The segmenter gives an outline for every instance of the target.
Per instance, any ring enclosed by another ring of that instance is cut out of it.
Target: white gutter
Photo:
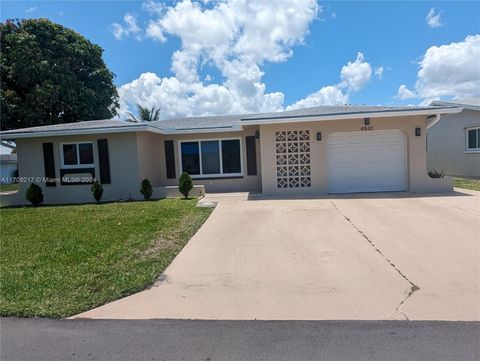
[[[209,133],[213,133],[234,132],[243,131],[244,129],[242,126],[238,125],[234,126],[209,128],[193,128],[175,129],[169,130],[166,134],[172,135],[181,134],[186,134]]]
[[[10,149],[16,149],[16,146],[7,142],[3,141],[1,141],[1,146],[3,146]]]
[[[67,129],[59,130],[43,131],[10,133],[4,134],[0,131],[0,139],[10,140],[11,139],[35,138],[42,137],[52,137],[65,136],[78,135],[101,134],[123,133],[132,132],[147,131],[159,134],[168,134],[167,132],[163,131],[159,128],[153,127],[145,124],[145,125],[115,127],[113,127],[78,129],[73,130]]]
[[[325,115],[298,116],[271,118],[244,119],[240,120],[242,125],[251,125],[274,124],[319,121],[343,120],[350,119],[375,118],[396,117],[422,115],[451,114],[459,113],[463,108],[440,108],[438,109],[404,111],[373,112],[345,114]]]

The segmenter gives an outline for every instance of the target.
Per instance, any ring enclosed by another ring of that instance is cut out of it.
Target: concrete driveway
[[[480,320],[480,193],[462,191],[443,196],[421,196],[405,194],[390,194],[331,196],[318,199],[247,199],[246,195],[210,196],[204,201],[218,201],[218,206],[208,220],[167,269],[162,280],[150,289],[81,314],[75,317],[123,319],[166,318],[204,319],[315,320],[328,319],[376,320],[395,319],[426,320]]]

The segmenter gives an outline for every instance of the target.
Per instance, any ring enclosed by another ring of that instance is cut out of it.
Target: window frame
[[[480,137],[479,135],[480,131],[480,126],[475,126],[471,127],[465,128],[465,153],[480,153],[480,141],[479,143]],[[469,148],[469,131],[473,131],[471,130],[476,130],[477,146],[476,148]]]
[[[229,137],[227,138],[214,138],[196,139],[186,139],[178,141],[179,167],[179,174],[183,173],[182,156],[182,144],[187,143],[198,142],[199,155],[200,173],[201,174],[191,175],[192,179],[202,179],[225,178],[232,178],[243,177],[243,146],[241,137]],[[231,140],[238,140],[240,147],[240,173],[223,173],[223,166],[222,141],[228,141]],[[220,173],[215,173],[203,174],[202,151],[201,142],[206,142],[210,141],[218,141],[220,168]]]
[[[60,143],[59,146],[61,164],[61,168],[64,169],[73,169],[86,168],[90,168],[95,166],[95,153],[94,142],[92,141],[81,141],[77,142],[70,142]],[[66,165],[64,161],[64,157],[63,148],[64,145],[75,145],[76,149],[77,160],[77,164],[71,165]],[[91,144],[92,146],[93,163],[83,164],[80,163],[80,154],[79,145],[81,144]]]

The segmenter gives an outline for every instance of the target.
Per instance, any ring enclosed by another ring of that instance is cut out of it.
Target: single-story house
[[[470,99],[461,99],[449,101],[434,101],[431,105],[440,106],[457,106],[464,109],[459,113],[442,116],[438,123],[431,127],[427,133],[427,163],[428,169],[444,170],[447,175],[457,176],[474,177],[480,178],[480,98],[474,98]]]
[[[17,167],[17,154],[0,154],[0,184],[10,184],[15,182]]]
[[[461,108],[450,106],[325,106],[264,114],[193,117],[141,123],[113,120],[101,120],[28,128],[1,132],[2,140],[15,140],[17,147],[19,174],[22,182],[17,202],[25,202],[23,195],[30,182],[39,183],[43,190],[46,203],[90,202],[92,198],[89,185],[94,178],[103,184],[105,200],[140,199],[139,186],[142,179],[148,178],[154,187],[154,196],[160,197],[168,194],[169,187],[176,186],[180,174],[185,171],[192,176],[196,185],[203,185],[207,192],[223,192],[246,191],[274,195],[294,195],[363,192],[437,192],[453,190],[449,178],[433,179],[428,176],[426,165],[426,129],[443,115],[457,113]]]

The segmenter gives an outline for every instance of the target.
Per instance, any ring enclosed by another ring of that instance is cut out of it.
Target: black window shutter
[[[166,175],[168,179],[176,178],[175,165],[174,140],[165,140],[164,143],[165,153],[166,171]]]
[[[55,167],[54,158],[53,143],[43,143],[43,152],[44,162],[45,176],[46,178],[45,182],[47,187],[56,186],[55,177]]]
[[[246,139],[246,146],[247,168],[247,175],[257,175],[256,151],[256,140],[255,136],[247,136]]]
[[[99,161],[100,183],[105,184],[111,184],[110,165],[109,158],[108,143],[107,139],[98,139],[97,142]]]

